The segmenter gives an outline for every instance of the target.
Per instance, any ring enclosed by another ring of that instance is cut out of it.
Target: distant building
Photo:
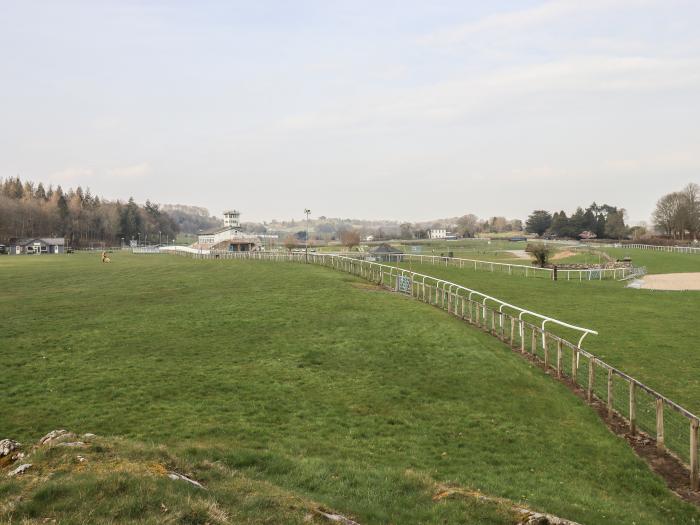
[[[432,239],[453,240],[457,240],[457,235],[444,229],[431,229],[428,233],[429,238]]]
[[[240,229],[240,212],[237,210],[232,210],[223,212],[224,222],[224,226],[229,228]]]
[[[261,245],[258,236],[244,233],[240,231],[240,212],[236,210],[223,211],[224,221],[223,227],[199,233],[197,242],[193,247],[199,249],[206,249],[228,251],[251,251],[259,249]]]
[[[594,232],[588,231],[584,231],[579,234],[579,238],[583,240],[588,240],[597,238],[597,236]]]
[[[12,238],[6,250],[11,255],[16,255],[25,254],[29,255],[52,254],[60,254],[65,252],[65,238]]]
[[[369,252],[375,260],[380,261],[397,261],[399,258],[399,256],[404,254],[404,252],[386,243],[382,243],[374,248]]]

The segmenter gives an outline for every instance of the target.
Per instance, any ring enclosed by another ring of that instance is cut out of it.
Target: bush
[[[552,251],[545,243],[541,242],[535,242],[533,243],[528,243],[525,251],[531,254],[539,267],[545,267],[548,262],[551,255]]]

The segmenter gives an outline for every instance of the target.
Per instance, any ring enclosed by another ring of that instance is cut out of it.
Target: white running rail
[[[416,262],[420,264],[430,263],[435,265],[448,266],[494,272],[501,272],[513,275],[528,277],[540,277],[552,279],[554,270],[550,268],[542,268],[533,266],[453,257],[411,254],[376,254],[377,257],[389,262]],[[557,273],[560,280],[575,280],[582,281],[615,279],[620,280],[626,279],[631,275],[638,273],[638,269],[633,267],[615,268],[567,269],[558,269]],[[373,254],[333,254],[366,259],[372,258]]]
[[[449,281],[399,267],[336,254],[303,253],[278,253],[254,251],[248,252],[219,252],[180,247],[170,247],[172,253],[191,256],[197,259],[246,259],[280,261],[307,262],[334,268],[367,278],[371,276],[379,283],[397,290],[399,289],[399,277],[409,277],[412,288],[420,290],[424,293],[427,286],[431,286],[443,293],[456,295],[470,301],[478,299],[485,312],[489,305],[497,307],[499,312],[515,314],[520,321],[527,317],[538,322],[543,332],[548,323],[577,332],[580,336],[578,343],[579,348],[588,334],[598,335],[597,331],[575,325],[514,305],[478,291]]]

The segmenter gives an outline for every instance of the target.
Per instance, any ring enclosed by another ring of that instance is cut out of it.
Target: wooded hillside
[[[174,238],[178,231],[178,226],[168,214],[160,209],[158,205],[147,200],[144,205],[138,205],[131,197],[127,202],[106,200],[92,194],[89,189],[83,190],[80,186],[65,191],[59,186],[46,188],[41,182],[21,181],[18,176],[0,180],[0,243],[7,243],[12,237],[65,237],[69,246],[78,247],[100,242],[109,245],[119,245],[123,238],[125,243],[132,239],[155,243]]]

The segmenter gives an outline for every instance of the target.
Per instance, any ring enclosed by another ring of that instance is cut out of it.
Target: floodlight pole
[[[306,223],[305,244],[305,262],[308,263],[308,241],[309,219],[309,214],[311,213],[310,209],[304,209],[304,213],[306,214]]]

